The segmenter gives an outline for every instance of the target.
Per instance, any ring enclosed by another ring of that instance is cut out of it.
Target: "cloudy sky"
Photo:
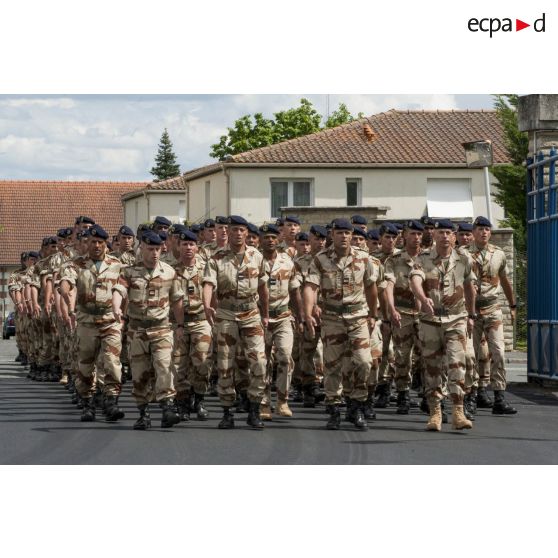
[[[269,117],[275,112],[297,106],[301,97],[310,99],[320,113],[326,114],[327,95],[218,95],[148,96],[130,95],[30,96],[0,95],[0,179],[145,181],[152,178],[148,170],[152,167],[162,131],[167,127],[183,172],[211,162],[210,148],[236,119],[246,114],[262,112]],[[361,112],[368,115],[391,109],[466,109],[493,108],[491,95],[328,95],[331,112],[343,101],[354,114]]]

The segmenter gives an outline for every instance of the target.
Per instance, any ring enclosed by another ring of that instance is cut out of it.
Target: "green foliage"
[[[223,161],[229,156],[313,133],[323,129],[321,125],[322,117],[316,110],[311,102],[303,98],[297,107],[275,113],[273,119],[267,119],[260,113],[244,116],[236,120],[232,128],[227,128],[227,134],[220,137],[219,143],[211,145],[210,156]],[[350,113],[345,105],[341,103],[338,108],[328,119],[325,126],[327,128],[350,122],[355,119]],[[360,113],[358,118],[363,117]]]
[[[155,182],[178,176],[180,173],[180,168],[177,162],[176,156],[173,150],[173,145],[170,139],[167,129],[165,128],[160,140],[157,154],[155,160],[156,165],[152,168],[150,172],[155,178]]]

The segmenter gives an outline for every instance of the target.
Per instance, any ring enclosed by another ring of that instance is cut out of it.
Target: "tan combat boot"
[[[69,378],[68,372],[63,370],[62,375],[59,381],[59,384],[65,385],[68,384]]]
[[[288,405],[287,401],[282,400],[278,400],[277,405],[277,412],[280,416],[287,417],[292,417],[293,414]]]
[[[430,414],[430,418],[426,426],[426,430],[431,431],[441,431],[442,427],[442,421],[441,402],[436,398],[430,398],[428,401]]]
[[[472,422],[467,419],[464,414],[463,409],[463,405],[454,404],[453,407],[452,421],[452,425],[453,429],[461,430],[462,429],[472,429]]]
[[[260,419],[263,421],[270,421],[272,420],[272,416],[271,409],[269,404],[263,404],[263,402],[260,406]]]

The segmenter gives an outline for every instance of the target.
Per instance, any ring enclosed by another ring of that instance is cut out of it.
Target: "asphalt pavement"
[[[558,464],[558,393],[526,383],[526,365],[519,359],[509,363],[511,383],[507,399],[519,410],[516,416],[492,416],[489,410],[479,410],[473,430],[464,432],[451,431],[451,425],[444,425],[441,433],[425,432],[426,415],[414,408],[408,416],[396,416],[394,407],[377,410],[378,418],[371,422],[368,432],[358,432],[346,421],[339,431],[327,431],[325,408],[305,409],[300,404],[292,403],[293,418],[277,418],[267,423],[264,431],[255,431],[246,426],[246,414],[235,415],[236,429],[222,432],[217,427],[222,412],[215,398],[208,398],[209,420],[203,423],[193,420],[170,429],[160,429],[160,411],[155,405],[152,411],[153,428],[145,432],[133,431],[132,426],[138,415],[130,393],[131,385],[125,384],[120,403],[127,416],[116,424],[105,423],[100,413],[95,423],[80,423],[80,412],[70,401],[68,392],[58,384],[27,381],[25,369],[13,361],[16,354],[15,341],[0,341],[0,464],[310,464]]]

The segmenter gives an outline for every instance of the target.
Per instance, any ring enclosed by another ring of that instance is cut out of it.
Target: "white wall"
[[[475,216],[486,213],[483,173],[482,169],[355,169],[267,168],[263,169],[251,168],[230,168],[231,214],[240,214],[256,224],[271,220],[270,179],[313,179],[314,201],[316,206],[346,206],[346,178],[360,178],[362,186],[362,205],[381,206],[390,206],[387,217],[394,219],[402,219],[422,216],[426,210],[427,178],[470,178]],[[492,209],[494,222],[504,218],[503,209],[493,202]]]
[[[151,221],[158,215],[165,216],[173,222],[178,222],[179,218],[179,202],[185,200],[185,192],[174,192],[170,194],[147,194],[147,196],[141,196],[125,201],[124,213],[126,225],[131,227],[135,231],[140,223]],[[136,203],[137,205],[137,217],[136,214]]]
[[[213,218],[218,215],[228,216],[228,210],[226,188],[226,177],[223,171],[219,171],[213,174],[195,179],[188,182],[188,186],[189,192],[187,198],[187,219],[191,222],[200,222],[204,220],[207,214],[206,205],[205,186],[206,182],[210,182],[210,205],[208,209],[209,216]]]
[[[130,227],[135,231],[136,231],[140,223],[148,221],[147,208],[147,202],[145,197],[143,195],[124,201],[124,208],[125,224]]]

